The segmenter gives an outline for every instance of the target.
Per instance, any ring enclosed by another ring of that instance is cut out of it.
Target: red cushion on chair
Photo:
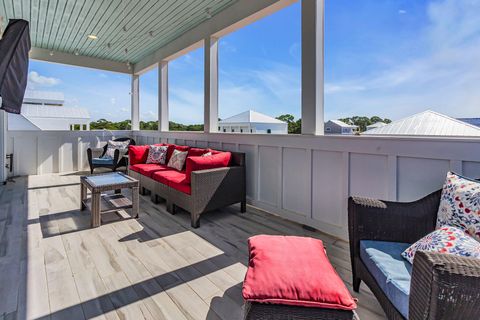
[[[351,310],[356,309],[356,304],[345,285],[327,258],[322,241],[311,238],[288,236],[274,236],[260,235],[252,237],[248,240],[249,250],[249,264],[242,290],[243,296],[245,300],[262,303],[269,303],[308,307],[315,307],[332,309]]]
[[[189,184],[191,180],[191,172],[194,171],[210,169],[214,168],[227,167],[230,161],[231,157],[231,152],[222,152],[210,156],[206,156],[188,157],[186,160],[186,179]]]
[[[130,144],[128,153],[129,157],[129,165],[133,165],[141,163],[145,163],[147,159],[149,151],[149,146],[147,145],[131,145]]]
[[[153,173],[158,171],[173,170],[165,165],[155,164],[137,164],[135,165],[130,166],[130,170],[132,170],[141,174],[148,177],[151,177]]]
[[[184,193],[191,194],[190,184],[186,182],[186,175],[184,172],[180,172],[172,169],[172,170],[154,172],[152,175],[152,179],[159,182],[171,187]]]

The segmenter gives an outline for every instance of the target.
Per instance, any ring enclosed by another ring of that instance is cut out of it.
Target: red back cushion
[[[186,146],[180,146],[172,144],[164,144],[168,146],[167,155],[166,163],[168,164],[169,161],[173,152],[175,149],[181,151],[188,151],[190,147]]]
[[[297,306],[327,308],[331,309],[352,310],[356,308],[356,304],[345,285],[327,258],[322,241],[311,238],[288,236],[274,236],[260,235],[252,237],[248,240],[249,250],[249,264],[243,286],[242,294],[245,300],[263,303],[283,304]]]
[[[129,164],[132,165],[143,163],[146,163],[147,157],[148,157],[149,147],[148,145],[130,145],[128,154],[129,156]]]
[[[194,148],[190,148],[188,151],[188,155],[187,157],[197,156],[201,156],[209,151],[208,149]]]
[[[209,156],[201,157],[203,156],[188,157],[186,161],[186,182],[189,183],[191,182],[191,172],[194,171],[209,169],[223,167],[228,167],[231,157],[231,152],[222,152]]]

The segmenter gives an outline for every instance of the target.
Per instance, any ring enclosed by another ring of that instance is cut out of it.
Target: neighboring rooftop
[[[348,128],[358,128],[358,126],[345,123],[345,122],[338,120],[328,120],[335,124],[341,127]]]
[[[378,128],[380,128],[388,124],[385,123],[380,121],[378,122],[377,122],[367,126],[367,130]]]
[[[233,124],[244,123],[285,123],[285,122],[261,113],[251,110],[249,110],[219,121],[219,124],[230,124],[235,123]]]
[[[64,104],[65,99],[64,98],[64,94],[61,92],[45,91],[41,91],[27,90],[23,100],[24,104],[55,105],[59,106]]]
[[[382,127],[368,130],[362,134],[366,135],[411,135],[434,136],[480,136],[480,128],[470,124],[430,110],[425,111],[400,120],[395,121]]]

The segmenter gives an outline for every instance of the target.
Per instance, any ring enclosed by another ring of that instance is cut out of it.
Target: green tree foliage
[[[301,119],[295,120],[295,118],[293,115],[289,114],[285,114],[277,117],[275,118],[277,119],[285,122],[288,123],[288,133],[291,134],[300,134],[301,132]]]
[[[392,122],[391,120],[387,118],[383,118],[376,116],[369,118],[365,116],[355,116],[351,117],[343,118],[339,119],[339,120],[345,123],[355,125],[359,127],[360,132],[362,132],[366,131],[367,126],[371,125],[378,122],[383,122],[387,124]]]
[[[90,130],[131,130],[131,120],[126,120],[118,122],[112,122],[105,119],[100,119],[90,123]],[[203,131],[204,129],[203,124],[199,124],[187,125],[176,123],[170,120],[169,125],[169,131]],[[158,130],[158,121],[140,121],[140,130]]]

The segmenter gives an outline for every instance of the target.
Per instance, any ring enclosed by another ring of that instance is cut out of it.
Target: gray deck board
[[[153,204],[148,196],[140,196],[140,218],[136,220],[115,221],[94,229],[89,228],[90,214],[79,211],[79,174],[53,175],[18,177],[15,182],[0,187],[0,297],[0,318],[37,319],[242,319],[243,313],[241,286],[246,270],[248,237],[258,234],[276,234],[309,236],[324,240],[330,260],[351,291],[348,243],[323,233],[309,231],[296,224],[250,207],[246,214],[240,214],[236,206],[206,214],[199,229],[191,229],[189,215],[181,211],[173,216],[167,213],[164,203]],[[369,289],[363,286],[361,292],[352,294],[359,299],[357,313],[361,319],[385,319],[384,313]]]

